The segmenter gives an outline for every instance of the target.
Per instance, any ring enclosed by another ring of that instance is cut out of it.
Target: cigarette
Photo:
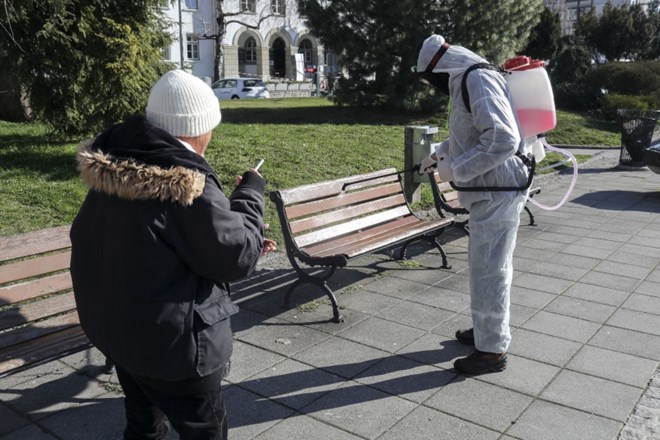
[[[264,162],[264,159],[262,159],[254,166],[254,170],[257,171],[258,171],[261,166]]]

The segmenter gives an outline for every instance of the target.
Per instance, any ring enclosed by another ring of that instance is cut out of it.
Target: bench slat
[[[293,234],[295,234],[350,219],[391,208],[396,206],[400,206],[406,203],[404,196],[401,194],[398,195],[380,199],[342,209],[332,211],[316,216],[296,221],[290,222],[290,227]]]
[[[290,220],[324,211],[379,198],[392,194],[401,193],[401,185],[398,182],[374,188],[367,189],[351,193],[343,193],[336,196],[314,201],[291,206],[288,206],[285,210],[288,219]]]
[[[0,334],[0,345],[2,352],[14,345],[20,344],[33,339],[41,338],[48,334],[56,332],[79,324],[79,318],[76,310],[46,320],[32,323],[24,327],[19,328],[15,330],[5,332]]]
[[[56,359],[92,346],[91,344],[80,327],[81,326],[74,326],[48,335],[42,338],[30,341],[13,347],[9,350],[3,350],[0,354],[0,375],[25,366],[29,364],[34,365]]]
[[[390,175],[379,178],[379,176],[396,173],[396,169],[392,168],[369,173],[343,178],[335,180],[331,180],[278,191],[278,193],[285,206],[296,203],[318,199],[342,193],[344,189],[345,184],[362,180],[369,179],[364,182],[350,185],[345,190],[352,191],[367,187],[391,182],[398,181],[398,175]]]
[[[374,250],[387,247],[433,230],[434,228],[443,226],[451,223],[451,220],[442,219],[438,221],[434,220],[420,220],[404,225],[400,225],[383,231],[379,234],[362,234],[351,242],[331,250],[331,254],[346,254],[349,258],[366,253],[373,252]]]
[[[4,310],[0,315],[0,330],[6,329],[26,323],[44,318],[75,309],[76,306],[73,291],[65,294],[53,296],[44,300],[30,303]]]
[[[416,223],[420,220],[412,214],[408,216],[391,221],[368,229],[360,230],[346,236],[322,242],[312,244],[303,248],[308,255],[316,257],[339,254],[335,250],[353,242],[362,236],[372,234],[379,235],[393,228],[405,226]]]
[[[315,231],[295,237],[294,240],[299,247],[303,247],[310,244],[341,236],[363,229],[401,217],[411,214],[407,206],[399,206],[399,207],[374,214]]]
[[[0,285],[3,284],[20,280],[35,276],[46,274],[69,268],[71,251],[50,255],[0,266]]]
[[[69,237],[70,225],[63,226],[15,235],[10,237],[3,237],[0,241],[0,262],[2,262],[14,259],[66,248],[71,246]]]
[[[72,288],[72,281],[69,271],[66,272],[34,280],[19,284],[11,285],[0,288],[0,303],[5,304],[11,304],[25,300],[38,297],[46,294],[64,291]]]

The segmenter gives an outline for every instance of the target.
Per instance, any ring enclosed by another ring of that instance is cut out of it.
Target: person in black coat
[[[79,174],[90,190],[71,227],[72,252],[71,269],[75,297],[81,325],[91,342],[115,365],[119,381],[124,391],[127,423],[124,439],[161,439],[167,436],[169,424],[185,439],[226,439],[228,429],[220,381],[228,372],[232,346],[230,317],[239,310],[230,300],[229,283],[247,276],[253,271],[260,256],[275,249],[275,242],[264,238],[264,180],[256,170],[250,170],[237,179],[237,187],[228,199],[224,193],[216,173],[203,157],[221,115],[218,101],[209,87],[199,79],[180,70],[173,70],[162,76],[151,89],[145,117],[135,116],[106,130],[93,140],[82,145],[77,155]]]

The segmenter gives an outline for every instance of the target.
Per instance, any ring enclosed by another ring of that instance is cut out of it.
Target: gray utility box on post
[[[438,127],[422,126],[406,126],[404,136],[404,170],[411,170],[414,166],[418,164],[426,157],[434,151],[437,144],[433,142],[433,135],[438,132]],[[420,200],[419,184],[428,182],[428,178],[415,171],[411,171],[404,174],[404,191],[408,202],[416,202]]]

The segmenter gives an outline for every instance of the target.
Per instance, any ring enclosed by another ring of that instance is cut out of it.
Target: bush
[[[590,111],[599,109],[602,93],[598,90],[592,89],[582,82],[574,82],[570,83],[561,83],[553,86],[553,90],[556,107],[566,110]]]
[[[609,93],[603,97],[601,109],[604,118],[611,121],[616,120],[617,114],[617,109],[630,109],[647,110],[653,108],[652,97],[644,97],[618,94],[614,93]]]
[[[637,62],[614,62],[599,66],[591,71],[585,78],[586,83],[591,87],[605,90],[610,93],[614,93],[622,95],[643,96],[658,96],[660,91],[660,61],[639,61]],[[660,103],[656,100],[653,106],[660,107]]]

